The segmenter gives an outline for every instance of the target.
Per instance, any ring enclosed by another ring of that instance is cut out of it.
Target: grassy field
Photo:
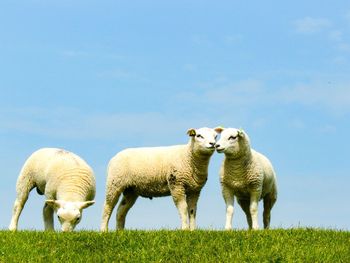
[[[39,232],[31,231],[21,231],[14,233],[7,231],[0,231],[0,262],[126,262],[350,262],[350,232],[340,231],[309,229],[291,229],[289,230],[248,231],[210,231],[200,230],[191,232],[187,231],[171,231],[167,230],[153,231],[123,231],[104,233],[84,231],[71,233]]]

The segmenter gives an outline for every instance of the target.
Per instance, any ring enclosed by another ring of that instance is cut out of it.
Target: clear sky
[[[350,168],[349,140],[350,126],[350,2],[345,0],[333,1],[226,1],[180,0],[174,1],[20,0],[1,0],[0,5],[0,165],[1,169],[0,200],[0,229],[8,227],[15,198],[15,184],[21,167],[28,156],[40,147],[60,147],[74,152],[86,160],[94,169],[97,180],[96,204],[85,210],[83,219],[78,228],[99,229],[104,195],[107,162],[119,151],[127,147],[184,144],[188,142],[187,128],[207,126],[241,127],[250,135],[252,147],[268,156],[274,165],[278,178],[279,196],[272,213],[271,227],[326,227],[349,230]],[[177,228],[181,223],[171,197],[150,199],[140,198],[128,214],[125,227],[141,229]],[[224,229],[225,206],[221,195],[218,172],[223,156],[215,153],[210,164],[208,181],[200,195],[197,219],[198,227],[206,229]],[[42,210],[44,198],[33,191],[25,207],[19,222],[19,229],[43,229]],[[245,216],[237,205],[232,225],[236,228],[246,228]],[[115,229],[115,212],[109,225]],[[260,226],[262,221],[262,208],[259,212]]]

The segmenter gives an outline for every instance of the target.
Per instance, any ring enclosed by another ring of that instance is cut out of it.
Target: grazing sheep
[[[190,129],[186,132],[190,137],[188,144],[163,147],[133,148],[123,150],[113,157],[109,163],[106,187],[106,197],[102,219],[101,230],[108,231],[108,222],[112,212],[121,194],[123,193],[123,198],[117,210],[117,229],[124,229],[126,215],[129,210],[134,204],[138,196],[150,198],[155,197],[167,196],[171,195],[180,215],[182,228],[194,230],[196,226],[195,222],[197,203],[201,190],[207,180],[209,160],[215,150],[215,145],[217,133],[213,129],[207,128],[201,128],[199,129]]]
[[[225,229],[232,229],[232,221],[234,196],[236,196],[238,202],[246,215],[248,223],[250,229],[258,229],[258,201],[263,199],[264,205],[263,220],[264,228],[269,228],[270,222],[270,212],[277,198],[277,193],[276,176],[271,163],[266,157],[250,148],[250,143],[248,135],[244,131],[231,128],[216,128],[215,130],[222,135],[216,146],[217,152],[226,154],[220,170],[220,179],[222,188],[222,192],[226,205],[226,222]]]
[[[80,221],[82,216],[82,209],[94,204],[93,199],[95,195],[95,179],[92,170],[85,161],[78,156],[70,152],[61,149],[49,148],[43,148],[33,153],[27,160],[24,165],[18,178],[16,187],[17,195],[13,210],[13,214],[9,229],[17,231],[18,219],[32,189],[36,187],[38,194],[45,195],[46,200],[43,211],[45,230],[53,230],[54,226],[53,213],[56,212],[61,225],[61,231],[72,231]]]

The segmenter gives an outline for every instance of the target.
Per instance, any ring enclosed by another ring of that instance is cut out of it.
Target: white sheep
[[[190,129],[186,132],[190,137],[188,144],[163,147],[133,148],[123,150],[113,157],[109,163],[106,187],[106,197],[102,219],[101,228],[102,231],[108,231],[108,222],[112,212],[121,194],[123,193],[123,198],[117,210],[117,229],[124,229],[126,214],[133,205],[139,196],[150,198],[155,197],[167,196],[171,195],[180,215],[182,229],[195,229],[196,225],[195,221],[196,215],[197,202],[202,188],[205,184],[207,180],[209,160],[215,150],[215,145],[217,133],[213,129],[207,128],[202,128],[198,129]]]
[[[11,230],[17,230],[18,220],[22,210],[28,198],[30,192],[34,187],[40,195],[45,195],[46,200],[43,211],[45,230],[53,230],[54,226],[53,213],[56,212],[61,225],[61,231],[72,231],[80,221],[82,216],[82,209],[94,204],[95,190],[95,178],[92,170],[86,162],[78,156],[70,152],[61,149],[51,148],[44,148],[35,152],[28,158],[23,167],[18,178],[16,187],[17,195],[13,210],[13,214],[9,228]]]
[[[250,229],[258,229],[258,204],[259,200],[263,199],[264,205],[263,220],[264,228],[269,228],[270,222],[270,212],[277,198],[277,193],[276,176],[271,163],[264,155],[251,149],[249,137],[244,131],[232,128],[216,128],[215,130],[222,135],[216,146],[217,152],[226,154],[222,164],[220,172],[220,180],[222,188],[222,192],[226,205],[226,220],[225,229],[232,229],[233,205],[235,195],[238,202],[246,215],[248,223]]]

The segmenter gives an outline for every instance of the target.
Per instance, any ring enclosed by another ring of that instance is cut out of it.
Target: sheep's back
[[[33,153],[26,163],[26,169],[30,169],[32,175],[34,179],[36,187],[48,197],[56,199],[56,195],[57,191],[65,192],[74,192],[78,194],[83,195],[82,199],[89,197],[94,198],[95,192],[95,180],[93,172],[89,165],[81,158],[73,153],[61,149],[51,148],[44,148]]]
[[[112,158],[109,164],[108,173],[107,184],[115,184],[131,186],[140,188],[140,195],[147,195],[147,191],[151,195],[156,196],[156,192],[160,195],[164,195],[168,194],[167,177],[172,171],[182,169],[183,164],[186,163],[185,157],[186,149],[186,145],[176,145],[178,146],[158,147],[130,148],[122,151]]]

